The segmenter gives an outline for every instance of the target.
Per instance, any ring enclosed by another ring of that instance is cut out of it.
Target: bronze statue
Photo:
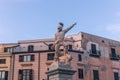
[[[73,24],[67,28],[63,30],[64,29],[62,29],[64,25],[61,21],[58,26],[58,31],[55,35],[55,45],[54,43],[55,49],[55,60],[58,61],[59,59],[60,51],[60,47],[63,46],[64,48],[64,54],[68,54],[67,45],[64,40],[65,34],[72,28],[77,24],[75,23]]]

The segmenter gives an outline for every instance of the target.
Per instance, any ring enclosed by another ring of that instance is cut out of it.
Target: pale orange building
[[[12,47],[17,45],[14,43],[9,43],[7,44],[0,44],[0,80],[10,80],[11,75],[10,77],[11,73],[11,69],[12,63],[11,65],[12,60],[11,62],[12,52]]]
[[[105,38],[90,34],[82,32],[79,33],[74,35],[67,36],[66,38],[66,42],[68,45],[68,49],[73,58],[71,62],[71,65],[74,70],[76,70],[76,72],[73,76],[73,79],[76,80],[119,80],[120,76],[120,42],[118,41],[113,40]],[[54,43],[54,39],[43,39],[41,40],[23,40],[18,42],[19,46],[14,48],[12,55],[12,61],[11,66],[12,64],[11,71],[11,79],[9,80],[48,80],[48,76],[44,73],[49,69],[49,65],[54,61],[54,50],[51,49],[51,47]],[[63,48],[64,47],[61,47],[61,51]]]

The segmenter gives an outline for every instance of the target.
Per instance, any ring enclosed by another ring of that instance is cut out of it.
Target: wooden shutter
[[[5,80],[8,80],[8,71],[5,71]]]
[[[33,80],[33,71],[34,70],[30,69],[30,73],[29,77],[30,75],[30,80]]]
[[[21,55],[19,57],[19,62],[23,62],[24,57],[25,56]]]
[[[32,55],[31,56],[31,61],[34,61],[36,59],[34,57],[36,56]]]
[[[19,70],[18,76],[18,80],[23,80],[23,70]]]

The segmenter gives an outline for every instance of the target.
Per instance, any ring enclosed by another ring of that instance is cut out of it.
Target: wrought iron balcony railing
[[[90,52],[89,56],[98,57],[102,56],[101,55],[101,52],[98,50],[94,51],[90,50],[89,52]]]
[[[115,54],[111,53],[110,55],[110,59],[113,60],[119,60],[120,59],[120,55]]]

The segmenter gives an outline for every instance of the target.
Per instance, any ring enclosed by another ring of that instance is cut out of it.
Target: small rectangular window
[[[48,45],[49,50],[53,50],[53,44],[49,44],[49,47]]]
[[[114,72],[114,80],[119,80],[119,76],[118,72]]]
[[[54,60],[54,53],[48,53],[47,56],[47,60]]]
[[[97,54],[96,45],[95,44],[91,44],[91,49],[93,54]]]
[[[35,56],[33,55],[31,55],[31,61],[34,61],[35,60]]]
[[[98,70],[93,70],[93,80],[99,80],[99,74]]]
[[[0,64],[6,64],[6,59],[0,59]]]
[[[6,47],[4,48],[4,52],[10,52],[10,48]]]
[[[28,52],[33,52],[34,50],[34,46],[33,45],[29,45],[28,48]]]
[[[72,50],[72,45],[68,45],[68,49],[71,50]]]
[[[84,77],[83,73],[83,69],[78,69],[78,77],[79,79],[83,79]]]
[[[112,54],[116,54],[115,48],[111,48],[111,52]]]
[[[78,54],[78,61],[82,61],[82,58],[80,54]]]

